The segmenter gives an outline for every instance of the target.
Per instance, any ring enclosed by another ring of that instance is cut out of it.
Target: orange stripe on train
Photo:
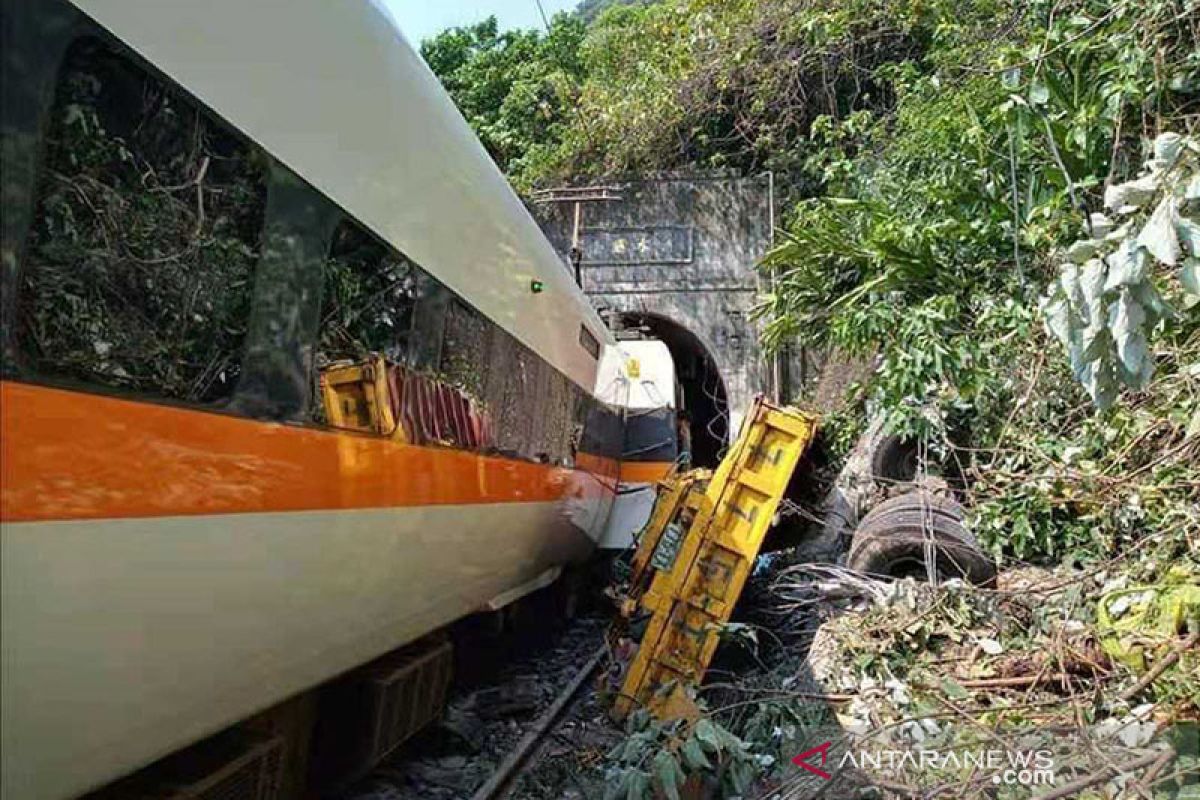
[[[579,471],[450,449],[407,445],[369,436],[257,421],[202,411],[10,382],[0,382],[0,521],[23,521],[515,502],[555,501],[569,494],[589,494],[613,488],[616,462],[581,454],[580,464],[601,480],[571,480]]]
[[[620,468],[620,480],[624,483],[653,483],[665,478],[674,466],[673,462],[648,461],[644,462],[623,461]]]

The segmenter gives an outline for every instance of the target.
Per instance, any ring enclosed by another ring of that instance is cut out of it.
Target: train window
[[[478,311],[457,299],[448,304],[444,320],[444,332],[441,353],[440,376],[464,390],[474,397],[483,399],[486,391],[489,363],[488,355],[493,332],[500,330]]]
[[[264,215],[266,184],[262,160],[240,137],[209,116],[189,96],[96,40],[85,39],[73,45],[61,69],[47,136],[35,215],[29,234],[17,298],[19,368],[34,374],[197,403],[219,402],[229,397],[239,376],[242,346],[250,314],[250,296]]]
[[[311,374],[321,303],[322,285],[333,229],[343,217],[342,210],[281,163],[271,160],[267,207],[261,255],[256,269],[252,316],[246,338],[243,372],[231,409],[253,417],[271,419],[305,419],[311,410],[315,382]]]
[[[321,316],[318,363],[328,363],[340,360],[359,360],[373,352],[397,363],[406,362],[411,348],[416,305],[420,294],[421,273],[413,264],[380,242],[353,221],[344,220],[335,231],[325,270],[325,284]]]
[[[593,334],[585,326],[581,324],[579,334],[579,342],[587,352],[591,355],[593,359],[598,359],[600,352],[600,346],[599,342]]]

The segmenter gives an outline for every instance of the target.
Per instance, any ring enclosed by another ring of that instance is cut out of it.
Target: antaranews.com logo
[[[987,742],[971,742],[937,746],[929,740],[907,746],[850,735],[833,727],[805,731],[808,747],[791,759],[797,781],[812,781],[825,792],[871,785],[900,794],[935,787],[943,791],[952,786],[963,797],[1025,798],[1046,796],[1073,797],[1089,787],[1112,796],[1131,797],[1144,780],[1155,796],[1175,800],[1200,800],[1200,725],[1188,721],[1160,729],[1150,727],[1155,738],[1132,741],[1114,738],[1112,730],[1127,730],[1128,726],[1107,730],[1097,728],[1095,741],[1102,749],[1080,748],[1075,740],[1054,741],[1053,736],[1027,730],[1023,736],[1010,734],[1011,748],[996,747]],[[820,786],[826,782],[834,782],[834,786]]]
[[[997,785],[1049,786],[1054,784],[1055,764],[1053,751],[1041,749],[1031,750],[984,749],[978,750],[943,750],[847,749],[834,764],[830,752],[833,746],[832,741],[825,741],[799,754],[792,759],[793,764],[825,780],[832,780],[831,770],[849,767],[869,772],[880,772],[895,775],[910,771],[974,769],[992,774],[992,782]]]

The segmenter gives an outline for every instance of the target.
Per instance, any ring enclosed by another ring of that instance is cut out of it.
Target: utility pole
[[[582,259],[581,236],[583,228],[582,219],[582,210],[585,203],[620,201],[622,197],[616,193],[616,187],[608,186],[585,186],[583,187],[558,187],[534,192],[532,201],[536,204],[546,204],[553,203],[562,204],[569,203],[573,204],[573,219],[571,245],[569,252],[569,257],[576,284],[582,289]]]

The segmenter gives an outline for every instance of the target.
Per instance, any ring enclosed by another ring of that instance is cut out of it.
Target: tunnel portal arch
[[[678,410],[687,412],[691,432],[693,465],[712,468],[717,465],[728,443],[730,430],[729,397],[725,381],[710,348],[700,337],[685,326],[661,314],[642,311],[617,313],[611,321],[619,337],[636,337],[656,339],[663,342],[670,352],[674,362],[678,387],[675,403]]]
[[[774,210],[772,176],[741,176],[731,173],[712,172],[613,177],[601,183],[548,190],[532,199],[531,210],[567,268],[601,316],[636,319],[640,313],[667,344],[691,352],[705,352],[720,378],[728,409],[727,424],[734,432],[755,397],[760,394],[785,402],[797,395],[790,383],[792,374],[803,377],[803,370],[792,370],[788,356],[778,358],[762,350],[761,321],[755,312],[765,288],[757,266],[772,244]]]

